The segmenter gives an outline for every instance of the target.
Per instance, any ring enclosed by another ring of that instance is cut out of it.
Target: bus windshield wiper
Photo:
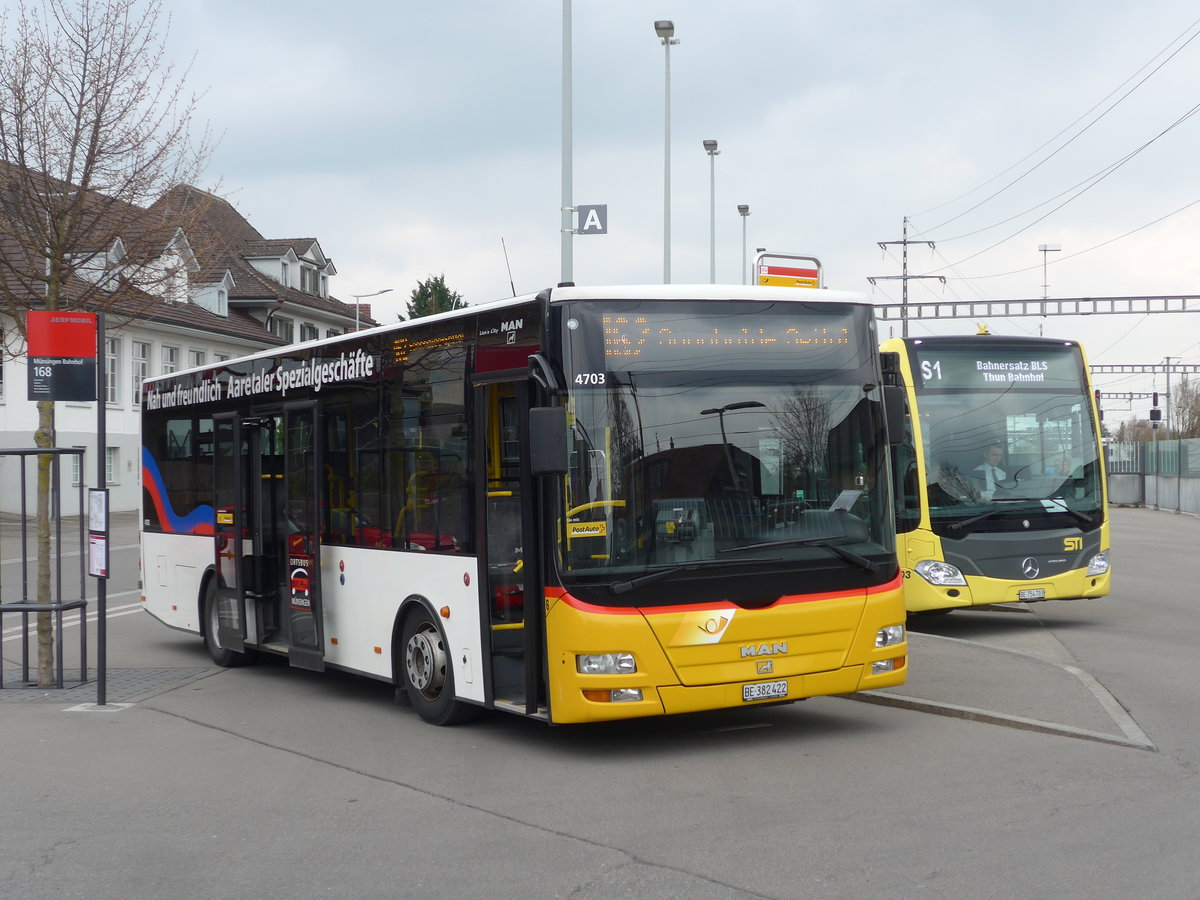
[[[843,559],[854,564],[867,571],[874,571],[876,564],[864,557],[847,549],[842,545],[851,538],[841,536],[795,538],[766,541],[721,550],[722,553],[759,549],[769,547],[796,546],[815,546],[827,548]]]
[[[1071,507],[1060,497],[1056,497],[1043,502],[1048,512],[1065,512],[1076,518],[1079,522],[1090,525],[1094,522],[1092,516]]]
[[[649,572],[624,581],[616,581],[609,584],[608,589],[612,594],[622,594],[680,572],[713,568],[721,568],[735,566],[755,565],[782,561],[781,557],[774,558],[758,558],[739,560],[707,560],[678,564]]]
[[[949,529],[953,531],[958,531],[965,527],[1007,511],[1007,510],[997,507],[977,515],[953,522],[949,524]],[[1000,504],[1007,504],[1027,502],[1025,499],[995,499],[990,502]]]
[[[1086,524],[1092,524],[1092,517],[1069,506],[1065,501],[1060,498],[1041,499],[1035,498],[1003,498],[990,501],[994,503],[1012,504],[1026,502],[1041,502],[1049,513],[1062,512],[1070,514],[1080,522]],[[1001,508],[996,508],[974,516],[951,523],[948,528],[953,531],[957,531],[975,523],[1007,511]]]

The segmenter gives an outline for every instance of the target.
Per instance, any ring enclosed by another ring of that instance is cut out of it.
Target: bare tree
[[[188,256],[176,222],[164,222],[146,209],[152,201],[176,184],[193,182],[210,154],[207,131],[194,143],[189,132],[197,98],[185,92],[186,71],[178,72],[166,59],[166,28],[160,0],[20,0],[15,9],[0,14],[0,318],[21,338],[9,346],[23,347],[28,309],[110,311],[136,316],[138,303],[148,304],[173,286],[177,291]],[[50,603],[49,456],[42,455],[37,468],[38,602]],[[38,685],[52,684],[52,625],[49,613],[38,615]],[[54,444],[54,403],[39,402],[35,446],[49,448]]]
[[[1173,392],[1172,417],[1177,437],[1184,438],[1200,437],[1200,383],[1184,375]]]
[[[1118,428],[1114,437],[1117,442],[1127,443],[1138,443],[1152,441],[1154,432],[1151,422],[1147,419],[1136,418],[1122,422]]]
[[[783,458],[788,466],[808,471],[823,471],[826,467],[831,412],[829,400],[815,389],[796,386],[775,414],[776,428],[782,439]]]

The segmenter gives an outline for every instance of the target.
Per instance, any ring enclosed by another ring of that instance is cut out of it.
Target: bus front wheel
[[[230,667],[245,665],[253,660],[251,651],[240,652],[221,646],[219,639],[219,610],[216,593],[216,579],[210,579],[206,585],[203,606],[204,624],[204,641],[210,655],[217,666]]]
[[[411,704],[425,721],[438,725],[451,725],[473,718],[478,714],[478,707],[454,700],[453,674],[445,640],[428,611],[422,607],[409,614],[403,627],[400,645],[402,656],[401,672],[405,691]]]

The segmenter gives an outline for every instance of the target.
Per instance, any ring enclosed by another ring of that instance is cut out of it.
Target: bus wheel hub
[[[405,671],[410,682],[425,698],[434,699],[439,695],[445,682],[446,672],[446,655],[439,635],[431,626],[425,625],[410,637],[405,649]]]

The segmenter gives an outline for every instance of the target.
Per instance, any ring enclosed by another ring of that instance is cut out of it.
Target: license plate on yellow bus
[[[1045,599],[1045,589],[1026,589],[1024,590],[1019,590],[1018,594],[1019,600],[1023,601],[1032,600],[1041,600]]]
[[[747,702],[786,698],[788,691],[788,684],[786,680],[770,682],[743,684],[743,700]]]

